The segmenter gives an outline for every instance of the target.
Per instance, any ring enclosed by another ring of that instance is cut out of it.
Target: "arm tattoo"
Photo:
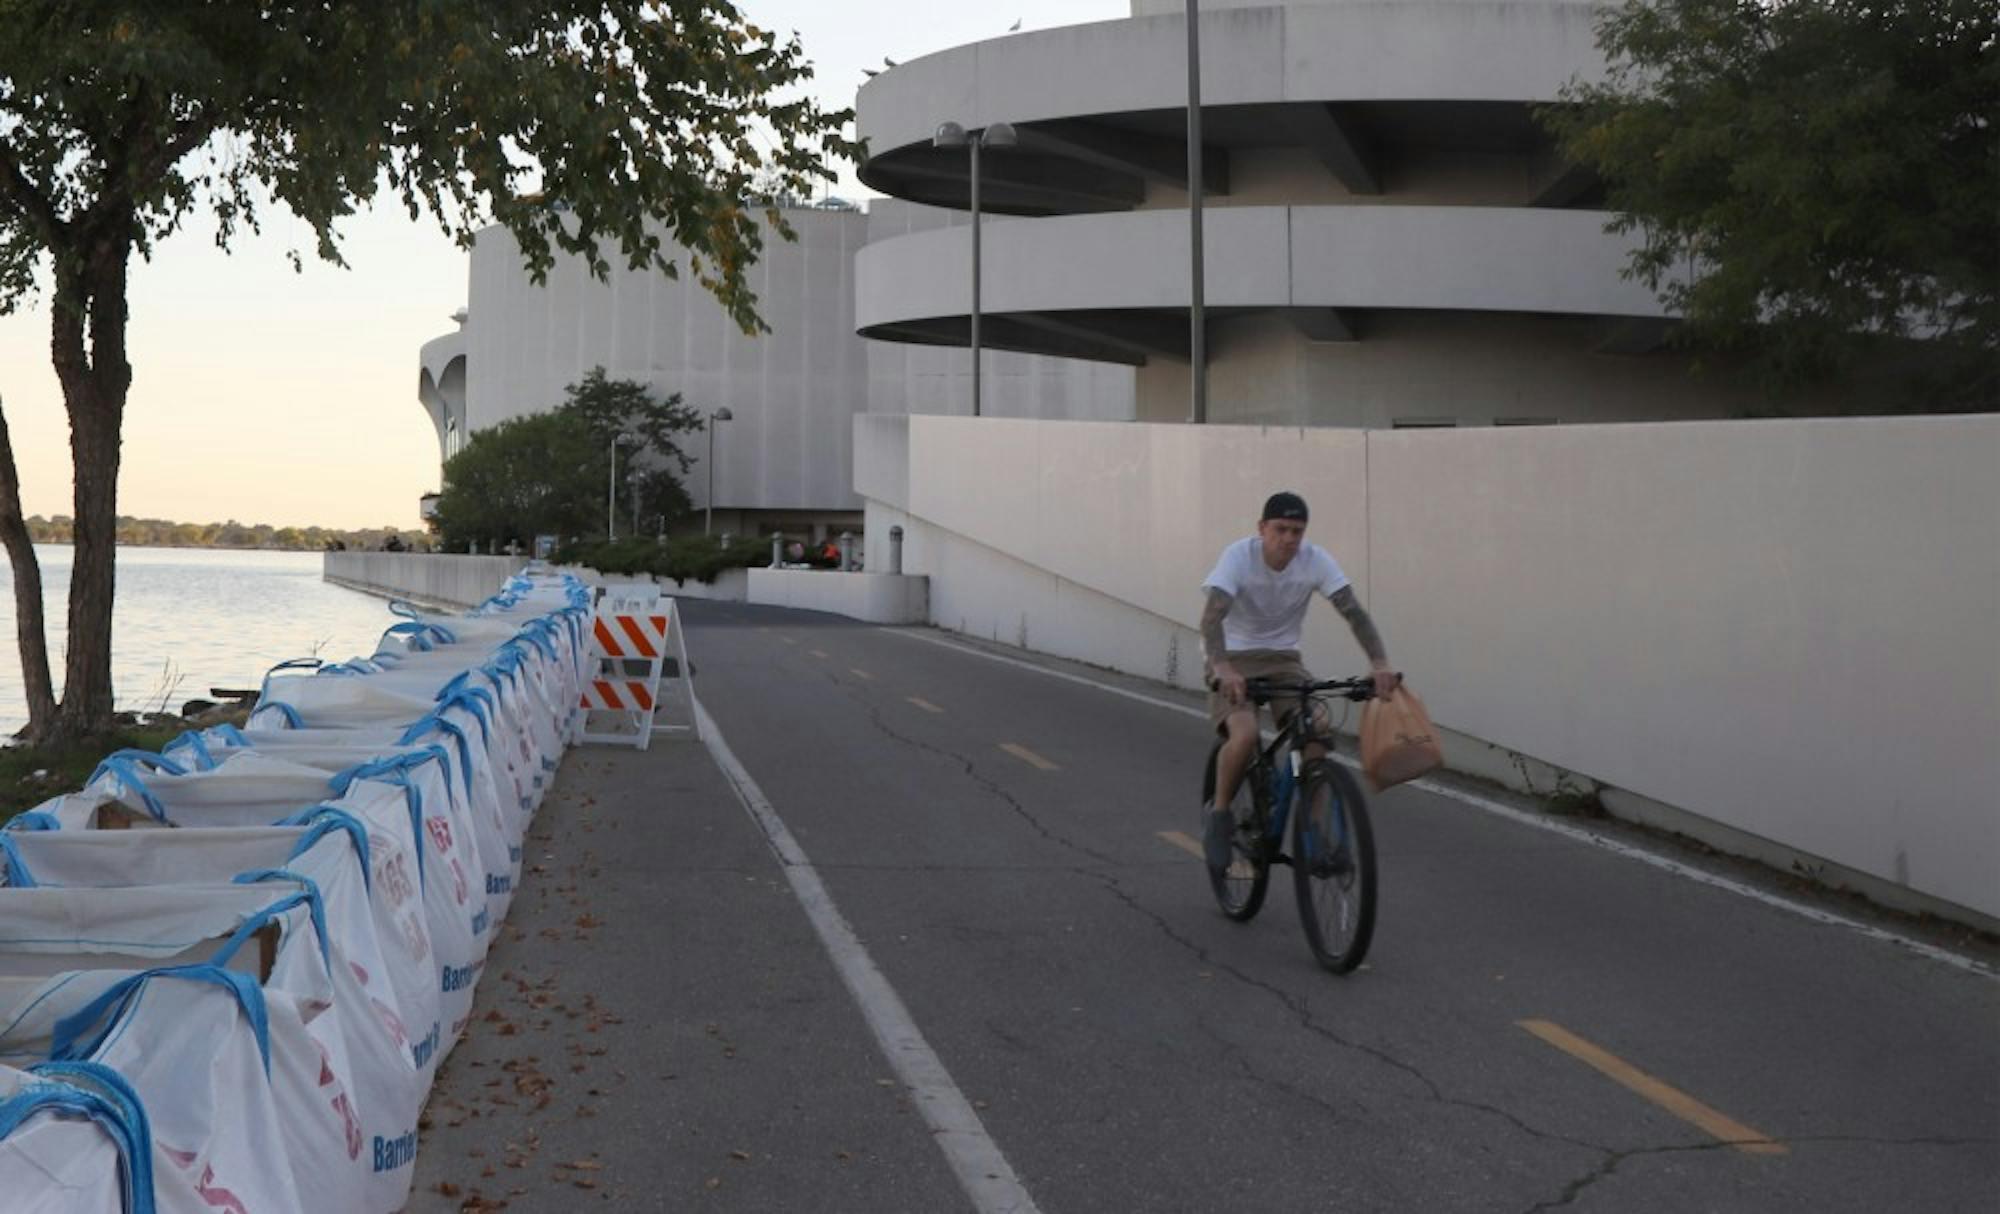
[[[1199,629],[1203,644],[1205,658],[1211,665],[1224,657],[1226,647],[1222,622],[1234,600],[1232,595],[1211,586],[1208,591]]]
[[[1351,586],[1346,586],[1329,596],[1334,607],[1347,621],[1357,641],[1372,662],[1387,664],[1386,650],[1379,632],[1365,608],[1359,603]]]

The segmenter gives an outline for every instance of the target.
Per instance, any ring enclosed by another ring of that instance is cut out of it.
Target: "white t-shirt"
[[[1223,621],[1225,646],[1230,652],[1253,649],[1298,650],[1306,611],[1314,594],[1331,595],[1350,583],[1330,553],[1309,542],[1302,542],[1299,550],[1283,570],[1273,570],[1264,561],[1261,538],[1254,535],[1228,545],[1202,586],[1231,594],[1233,601]]]

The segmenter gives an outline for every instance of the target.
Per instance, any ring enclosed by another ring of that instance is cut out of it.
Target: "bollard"
[[[781,532],[774,532],[771,537],[771,555],[770,564],[773,569],[778,568],[782,562],[782,551],[783,537]]]
[[[899,525],[893,525],[889,530],[890,546],[889,573],[898,575],[902,574],[902,554],[903,528]]]
[[[838,547],[840,555],[839,571],[852,571],[854,567],[853,556],[853,534],[848,531],[842,531],[838,537]]]

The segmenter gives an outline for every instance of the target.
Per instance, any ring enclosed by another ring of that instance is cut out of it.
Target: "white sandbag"
[[[165,1207],[154,1203],[153,1171],[156,1161],[145,1116],[136,1095],[121,1077],[93,1064],[53,1064],[26,1071],[0,1065],[0,1194],[5,1194],[8,1214],[150,1214]]]
[[[394,1099],[391,1108],[420,1100],[433,1072],[441,1034],[438,985],[432,969],[427,927],[403,864],[370,865],[389,854],[389,847],[374,847],[366,825],[346,813],[328,807],[308,825],[148,832],[142,837],[119,831],[41,831],[0,842],[9,885],[101,888],[221,883],[242,880],[245,875],[285,870],[313,882],[324,906],[336,971],[355,985],[341,995],[364,1000],[374,1017],[348,1016],[347,1025],[391,1044],[402,1056],[389,1068],[399,1076],[407,1071],[411,1091]]]
[[[318,676],[284,675],[267,680],[264,697],[248,722],[253,729],[274,726],[281,721],[295,728],[377,728],[451,714],[464,716],[467,730],[476,727],[478,749],[483,752],[500,799],[512,815],[533,812],[538,777],[542,776],[539,759],[523,746],[528,732],[501,710],[499,694],[488,686],[472,686],[457,677],[466,671],[447,673],[434,671],[366,676]]]
[[[298,1193],[283,1129],[283,1111],[271,1087],[269,1020],[264,991],[252,977],[211,966],[190,966],[138,972],[82,970],[44,981],[38,989],[23,992],[0,982],[0,1021],[10,1026],[9,1042],[39,1036],[57,1061],[43,1066],[62,1074],[67,1063],[106,1068],[123,1079],[144,1111],[152,1146],[152,1179],[160,1211],[210,1214],[214,1209],[297,1210],[319,1208]]]
[[[364,825],[368,837],[370,912],[378,918],[386,965],[369,964],[369,974],[387,979],[409,1036],[408,1047],[424,1055],[426,1068],[460,1033],[469,1013],[486,946],[486,924],[511,892],[513,865],[506,860],[505,843],[473,844],[473,854],[490,850],[508,888],[497,895],[487,874],[453,869],[457,849],[448,847],[443,867],[450,884],[432,891],[426,878],[426,848],[440,840],[455,845],[456,816],[450,796],[439,792],[427,802],[414,781],[357,779],[338,782],[324,769],[280,759],[251,747],[220,751],[224,760],[212,770],[181,775],[124,770],[104,775],[55,817],[72,820],[81,816],[74,807],[115,792],[120,804],[147,803],[166,816],[161,824],[185,828],[212,828],[295,822],[302,825],[345,813]]]
[[[245,731],[251,753],[284,757],[292,746],[304,747],[304,753],[331,744],[367,749],[381,756],[433,747],[443,754],[447,794],[461,812],[449,825],[454,842],[479,860],[479,867],[465,866],[474,894],[485,894],[485,921],[477,935],[483,942],[488,926],[503,921],[518,877],[525,820],[504,806],[476,724],[467,713],[450,712],[401,728],[274,730]],[[432,794],[424,792],[427,808]],[[432,826],[433,835],[443,826]]]
[[[380,1135],[382,1156],[366,1131],[355,1091],[357,1064],[350,1054],[347,1020],[355,1001],[338,996],[327,927],[317,894],[293,883],[164,886],[133,889],[0,889],[0,975],[54,977],[65,972],[205,964],[261,978],[270,1044],[270,1080],[279,1111],[279,1130],[299,1193],[321,1195],[312,1208],[363,1211],[396,1207],[373,1205],[375,1160],[403,1160],[413,1152],[414,1132]],[[17,1065],[18,1059],[0,1049],[0,1060]],[[30,1029],[25,1025],[12,1031],[17,1040]]]

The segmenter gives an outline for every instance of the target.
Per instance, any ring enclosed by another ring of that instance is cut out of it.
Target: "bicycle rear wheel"
[[[1348,973],[1358,966],[1366,955],[1374,926],[1377,885],[1377,869],[1370,823],[1360,788],[1346,768],[1324,759],[1308,764],[1303,775],[1293,821],[1293,866],[1300,914],[1308,944],[1321,965],[1335,973]]]
[[[1269,814],[1257,792],[1259,766],[1253,763],[1238,785],[1229,807],[1237,822],[1232,863],[1228,869],[1219,873],[1203,864],[1221,911],[1232,920],[1247,921],[1258,913],[1266,897],[1270,866],[1259,843]],[[1201,827],[1205,829],[1207,812],[1215,791],[1219,742],[1209,755],[1203,783]]]

